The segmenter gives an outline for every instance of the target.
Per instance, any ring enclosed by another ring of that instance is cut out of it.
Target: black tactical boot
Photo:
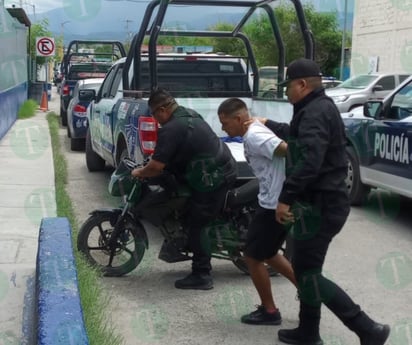
[[[294,329],[290,329],[290,330],[283,329],[278,331],[278,336],[279,340],[287,344],[302,345],[322,345],[324,344],[320,336],[314,336],[310,337],[305,334],[303,334],[302,330],[298,328]]]
[[[192,273],[182,279],[175,281],[175,287],[181,289],[189,289],[204,290],[208,290],[213,288],[213,281],[212,277],[208,274],[196,273]]]
[[[182,254],[174,244],[173,242],[168,241],[164,240],[161,249],[159,253],[158,258],[168,263],[172,263],[184,261],[192,259],[189,256]]]
[[[390,331],[390,327],[388,325],[378,324],[380,323],[375,323],[373,327],[369,330],[365,331],[363,335],[359,335],[361,341],[361,345],[384,345],[389,336]]]

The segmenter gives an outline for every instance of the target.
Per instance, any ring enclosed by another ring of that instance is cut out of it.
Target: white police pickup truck
[[[221,1],[199,0],[151,0],[148,4],[138,32],[134,36],[126,58],[120,59],[111,67],[97,95],[93,90],[82,90],[82,100],[91,102],[88,112],[89,128],[86,137],[86,163],[89,171],[97,171],[103,169],[106,163],[115,167],[125,155],[140,163],[152,153],[156,142],[156,126],[148,108],[147,101],[151,91],[159,87],[168,89],[180,105],[194,109],[202,115],[216,133],[228,146],[237,162],[239,179],[255,178],[243,154],[243,146],[241,142],[227,138],[227,134],[223,132],[217,114],[219,104],[229,97],[243,98],[254,116],[264,116],[280,122],[289,122],[292,115],[292,107],[283,96],[283,90],[279,89],[266,98],[259,94],[259,70],[253,45],[245,29],[246,23],[254,18],[255,12],[266,16],[272,29],[275,49],[272,53],[278,55],[277,65],[279,72],[277,82],[284,81],[285,51],[283,42],[273,10],[279,0],[229,0]],[[239,11],[238,22],[234,27],[223,30],[196,30],[188,28],[169,30],[164,22],[167,13],[176,9],[181,13],[182,8],[193,7],[192,11],[201,11],[210,6],[230,11]],[[228,45],[234,43],[242,47],[244,52],[239,57],[222,53],[205,53],[195,52],[187,53],[159,51],[158,40],[159,36],[164,36],[196,38],[202,37],[226,41]],[[299,0],[291,0],[294,6],[305,49],[305,57],[313,59],[314,51],[313,37],[309,33],[302,6]],[[144,40],[148,38],[148,44],[145,48]]]
[[[407,80],[381,101],[369,101],[364,104],[362,113],[359,108],[350,113],[343,113],[342,115],[348,140],[347,154],[349,159],[347,181],[352,205],[359,205],[364,201],[371,187],[384,189],[412,199],[412,75]]]

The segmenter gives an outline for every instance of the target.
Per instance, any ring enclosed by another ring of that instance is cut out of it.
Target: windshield
[[[275,68],[260,68],[259,71],[259,75],[261,79],[277,79],[277,67]]]
[[[365,88],[378,78],[378,76],[374,75],[360,75],[348,79],[338,86],[340,88],[359,89],[363,89]]]

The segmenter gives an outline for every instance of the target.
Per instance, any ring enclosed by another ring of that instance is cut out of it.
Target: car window
[[[102,98],[108,98],[110,95],[110,91],[113,79],[115,78],[117,68],[114,68],[110,69],[106,77],[103,82],[102,87],[101,85],[99,97]]]
[[[70,80],[76,80],[90,78],[100,77],[104,77],[106,74],[111,65],[109,64],[105,64],[92,63],[88,64],[82,64],[72,65],[70,68],[68,78]]]
[[[381,85],[383,88],[383,90],[391,90],[395,88],[395,77],[393,76],[386,76],[381,78],[377,81],[376,85]]]
[[[114,98],[116,97],[120,82],[121,82],[122,78],[122,76],[123,66],[119,66],[119,67],[116,72],[116,74],[113,79],[112,87],[111,87],[109,96],[110,98]]]
[[[404,86],[399,92],[395,94],[392,101],[391,108],[390,106],[388,117],[392,119],[402,120],[407,117],[412,116],[412,81]]]
[[[194,60],[189,63],[184,60],[159,60],[157,64],[158,82],[160,86],[176,92],[181,92],[185,93],[189,92],[224,91],[250,91],[249,83],[240,62],[211,60]],[[149,73],[149,65],[147,61],[142,61],[141,84],[142,90],[148,90],[150,86]]]
[[[97,84],[91,83],[93,84],[82,84],[80,88],[81,89],[92,89],[96,91],[97,93],[101,85],[101,83],[95,83]]]
[[[399,75],[399,82],[401,83],[406,80],[409,76],[410,75]]]
[[[360,75],[348,79],[339,85],[338,87],[342,88],[359,89],[363,89],[370,85],[372,82],[378,78],[378,76],[374,75]]]

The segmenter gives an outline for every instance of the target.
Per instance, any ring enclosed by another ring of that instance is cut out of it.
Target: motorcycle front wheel
[[[88,218],[80,228],[77,240],[77,244],[78,250],[82,252],[90,264],[100,269],[105,276],[118,277],[127,274],[136,268],[143,258],[146,248],[143,238],[139,235],[139,231],[144,231],[144,229],[139,229],[139,225],[133,223],[130,219],[125,222],[122,230],[116,240],[115,248],[113,251],[109,245],[109,240],[114,228],[113,219],[116,219],[112,213],[101,213],[95,214]]]

